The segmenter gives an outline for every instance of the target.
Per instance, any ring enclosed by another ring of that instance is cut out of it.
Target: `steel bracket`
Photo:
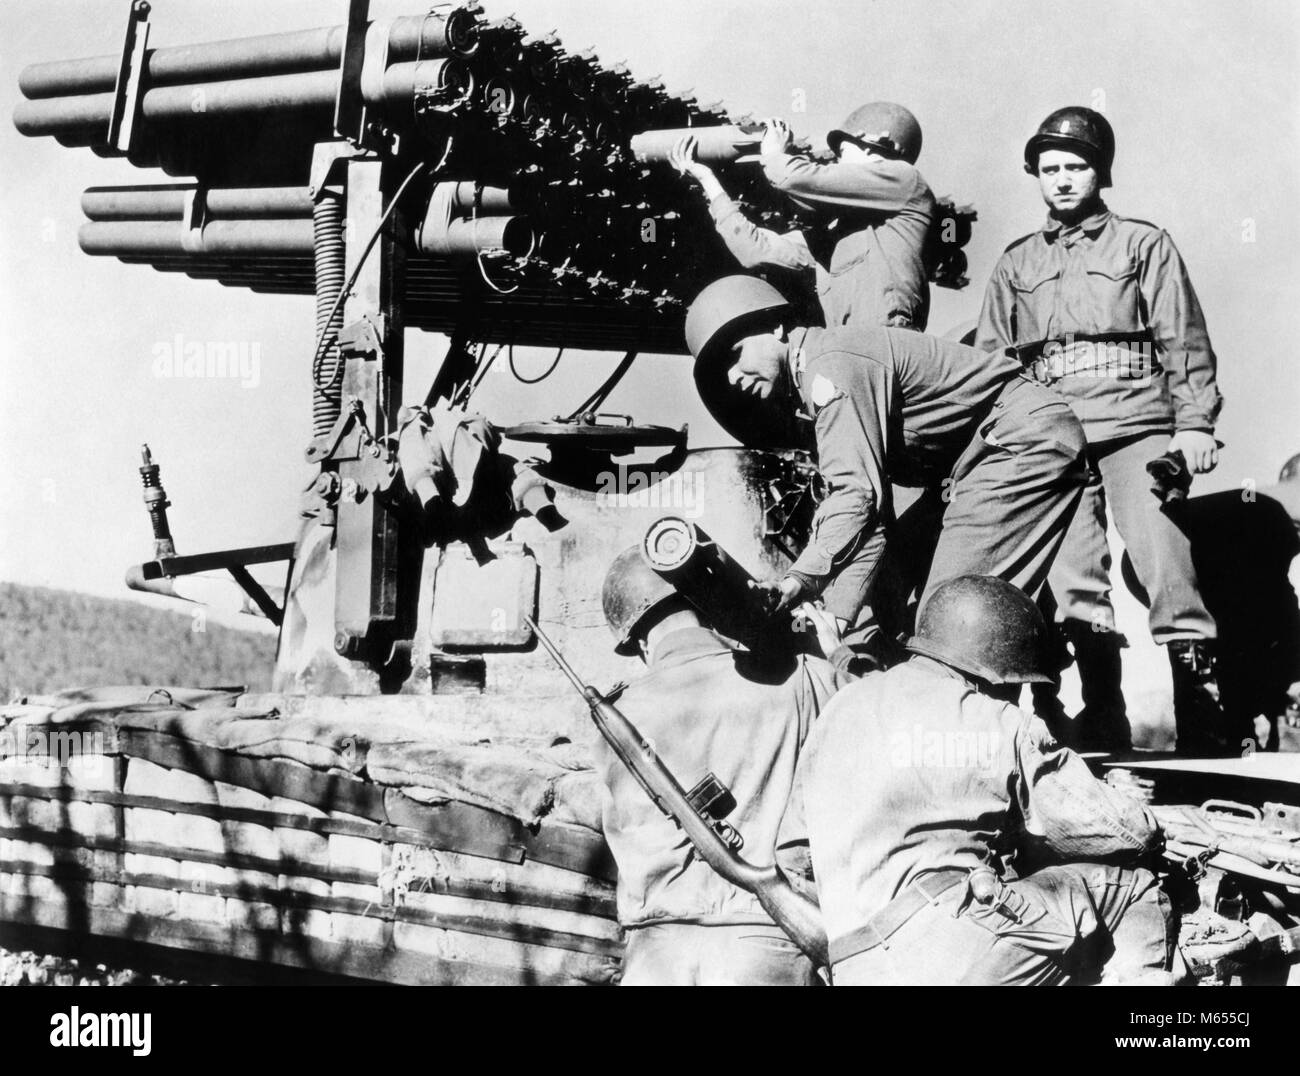
[[[344,175],[340,174],[345,162],[359,156],[358,150],[350,142],[342,141],[321,142],[314,146],[309,181],[309,193],[313,203],[318,202],[330,188],[342,191],[344,183]]]
[[[377,313],[367,313],[358,321],[344,327],[340,331],[337,338],[338,346],[345,357],[376,361],[382,358],[384,353],[382,342],[386,329],[384,315]]]
[[[193,555],[161,557],[140,565],[136,571],[145,583],[166,578],[171,578],[222,569],[226,570],[272,623],[278,626],[282,623],[283,611],[269,595],[265,589],[247,570],[247,565],[293,560],[296,545],[289,543],[225,550]],[[143,585],[135,589],[150,589]]]
[[[122,154],[129,154],[141,112],[141,100],[150,26],[147,20],[152,6],[145,0],[133,0],[128,18],[114,92],[107,139],[108,144]]]

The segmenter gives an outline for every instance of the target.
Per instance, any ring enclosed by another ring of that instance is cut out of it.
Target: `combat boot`
[[[1050,670],[1053,679],[1049,682],[1034,682],[1029,685],[1033,712],[1046,726],[1056,740],[1064,746],[1071,746],[1075,731],[1060,699],[1061,671],[1068,667],[1072,659],[1060,624],[1054,624],[1048,618],[1049,630],[1048,639]]]
[[[1214,645],[1211,640],[1176,640],[1168,644],[1173,680],[1174,710],[1178,754],[1211,757],[1238,757],[1257,748],[1253,732],[1240,721],[1231,722],[1223,710],[1216,672]]]
[[[1051,683],[1036,682],[1029,685],[1033,712],[1047,727],[1052,736],[1063,746],[1073,746],[1074,729],[1059,696],[1060,686],[1059,674]]]
[[[1128,644],[1123,635],[1114,631],[1097,631],[1091,624],[1071,623],[1064,627],[1072,644],[1081,683],[1081,694],[1084,707],[1074,719],[1074,748],[1081,751],[1124,752],[1132,749],[1131,731],[1121,686],[1122,672],[1121,650]]]

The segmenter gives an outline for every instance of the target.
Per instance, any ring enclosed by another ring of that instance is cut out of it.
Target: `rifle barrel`
[[[540,643],[578,690],[585,696],[589,687],[578,676],[552,642],[540,628],[536,621],[526,611],[522,616]]]

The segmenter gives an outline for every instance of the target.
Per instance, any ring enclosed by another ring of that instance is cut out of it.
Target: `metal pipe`
[[[710,127],[665,129],[649,131],[633,136],[629,146],[637,161],[644,163],[666,162],[674,146],[684,137],[689,135],[697,140],[699,160],[709,164],[734,162],[742,156],[757,153],[761,138],[761,130],[748,130],[738,126],[725,125]]]
[[[93,187],[86,190],[81,197],[81,209],[90,221],[139,220],[184,220],[193,199],[200,199],[204,216],[208,219],[265,217],[274,218],[304,218],[312,216],[312,202],[308,187],[224,188],[201,188],[193,183],[149,186]]]
[[[393,64],[384,71],[382,81],[382,100],[374,100],[374,95],[366,93],[367,81],[363,79],[363,95],[370,104],[410,105],[417,113],[422,99],[435,94],[449,94],[459,101],[468,100],[474,92],[475,80],[468,67],[456,60],[435,60]]]
[[[477,194],[478,199],[477,212],[481,215],[497,215],[508,214],[517,207],[511,190],[499,187],[484,186]],[[468,213],[475,209],[476,188],[479,186],[473,181],[460,181],[456,183],[452,198],[452,211]]]
[[[216,117],[237,114],[273,113],[307,109],[332,107],[337,91],[338,75],[333,70],[151,88],[143,94],[141,106],[145,121],[167,121],[187,117]],[[24,135],[42,135],[89,127],[107,127],[113,99],[111,93],[19,102],[14,111],[14,124]]]
[[[79,245],[85,253],[94,255],[149,254],[153,253],[169,255],[186,253],[232,255],[301,253],[310,256],[313,250],[313,224],[307,220],[227,220],[210,222],[198,229],[187,229],[182,222],[158,221],[92,222],[82,225],[79,231]]]
[[[346,27],[336,26],[149,50],[145,63],[145,85],[156,86],[219,79],[242,78],[339,67]],[[478,26],[474,14],[457,9],[446,18],[435,16],[404,16],[387,23],[371,22],[368,34],[380,33],[388,27],[388,55],[394,60],[471,56],[477,48]],[[108,92],[114,87],[120,61],[117,55],[31,64],[19,74],[19,88],[28,99]]]
[[[338,73],[329,70],[151,88],[143,94],[141,106],[145,121],[167,122],[204,117],[244,116],[310,110],[333,110],[338,88]],[[59,135],[85,128],[107,129],[113,102],[112,93],[22,101],[14,108],[14,127],[27,136]],[[384,73],[379,92],[366,93],[367,102],[373,105],[415,103],[418,96],[447,89],[468,95],[474,82],[467,68],[457,60],[430,60],[392,65]]]
[[[180,220],[141,219],[90,220],[79,229],[79,244],[86,254],[180,261],[179,267],[203,271],[202,260],[209,257],[303,257],[298,273],[307,275],[307,256],[316,256],[316,237],[323,230],[342,236],[341,221],[330,222],[328,209],[318,210],[315,219],[215,219],[191,230]],[[420,228],[416,235],[416,249],[427,254],[465,256],[502,250],[514,255],[526,254],[534,242],[533,230],[524,217],[495,215],[452,219],[445,228]]]
[[[420,228],[417,234],[417,249],[429,254],[469,256],[502,249],[513,255],[527,254],[534,242],[532,229],[524,218],[516,216],[480,216],[475,219],[453,218],[442,228]]]

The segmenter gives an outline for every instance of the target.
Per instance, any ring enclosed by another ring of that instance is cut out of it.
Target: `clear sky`
[[[572,52],[591,45],[605,62],[627,61],[633,73],[746,113],[783,115],[816,142],[855,105],[880,97],[911,106],[926,130],[920,166],[937,193],[975,204],[980,216],[968,252],[972,285],[959,294],[936,289],[930,328],[939,333],[976,316],[989,271],[1002,248],[1043,219],[1035,183],[1020,169],[1023,142],[1046,112],[1068,103],[1101,107],[1118,131],[1111,208],[1167,227],[1182,252],[1202,301],[1221,364],[1223,463],[1202,488],[1271,482],[1283,460],[1300,449],[1300,382],[1293,322],[1300,305],[1300,103],[1299,8],[1288,0],[1171,3],[931,0],[789,0],[629,3],[622,0],[521,0],[486,4],[490,16],[515,12],[532,32],[556,29]],[[166,181],[168,177],[15,133],[9,118],[18,99],[17,72],[30,62],[117,51],[126,0],[8,0],[0,6],[0,243],[6,255],[0,265],[0,578],[123,596],[122,573],[150,550],[137,473],[139,444],[149,440],[163,466],[178,547],[185,552],[292,539],[309,425],[309,366],[314,324],[312,299],[265,297],[79,253],[80,194],[88,185]],[[342,22],[346,0],[154,0],[152,44],[166,45]],[[645,422],[690,423],[696,445],[724,440],[692,398],[686,359],[645,357],[608,404]],[[181,334],[184,341],[255,344],[260,361],[256,385],[155,377],[156,349]],[[612,362],[607,356],[565,355],[557,377],[528,398],[499,389],[507,419],[548,417],[585,396]],[[439,342],[423,335],[411,343],[414,391]],[[420,0],[374,0],[375,15],[420,13]]]

